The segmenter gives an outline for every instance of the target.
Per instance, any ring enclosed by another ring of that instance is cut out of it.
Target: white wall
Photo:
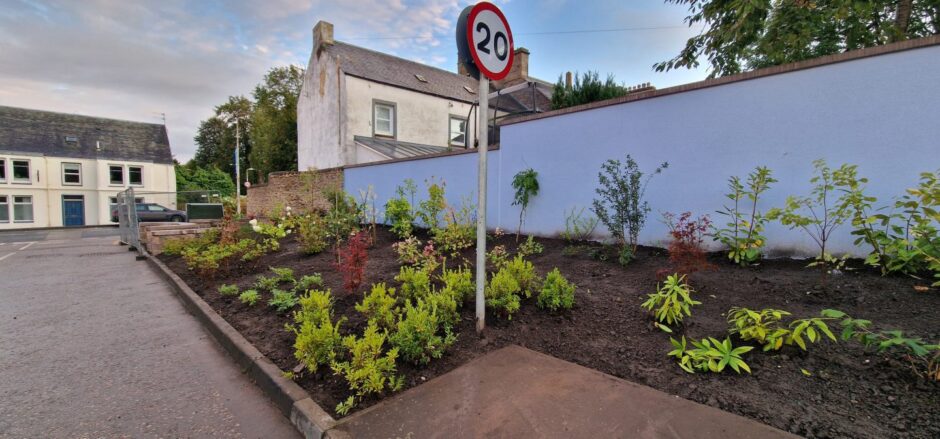
[[[758,165],[769,166],[778,180],[761,203],[762,211],[782,204],[787,196],[809,193],[813,159],[824,158],[834,167],[844,163],[858,164],[860,174],[870,178],[869,190],[884,205],[916,183],[919,172],[940,169],[940,46],[931,46],[802,70],[505,126],[501,133],[501,150],[491,156],[489,225],[513,230],[518,219],[518,208],[512,205],[511,177],[529,166],[539,172],[541,194],[532,201],[526,222],[526,232],[551,236],[563,230],[565,209],[591,206],[599,168],[604,160],[632,155],[646,171],[667,160],[671,167],[651,181],[646,197],[653,211],[640,238],[643,243],[654,244],[666,238],[666,228],[659,221],[661,211],[709,214],[717,221],[725,219],[713,213],[725,203],[726,181],[732,175],[744,176]],[[474,154],[348,169],[344,180],[348,191],[374,184],[382,202],[407,175],[418,181],[428,175],[447,175],[450,194],[476,193]],[[803,232],[772,224],[766,232],[770,252],[812,254],[817,248]],[[830,245],[832,252],[867,253],[868,249],[854,247],[848,224],[837,231]]]
[[[304,81],[297,105],[298,143],[298,164],[299,170],[332,168],[346,164],[348,153],[340,141],[342,124],[342,114],[341,95],[343,75],[333,57],[324,51],[318,59],[315,51],[311,56],[304,77]]]

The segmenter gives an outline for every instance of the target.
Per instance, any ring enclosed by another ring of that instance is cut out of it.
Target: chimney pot
[[[323,46],[334,44],[333,33],[333,24],[329,22],[320,20],[317,23],[313,29],[313,40],[314,52],[319,53],[323,48]]]
[[[567,89],[571,89],[573,84],[572,73],[573,72],[567,71],[565,75],[565,85]]]

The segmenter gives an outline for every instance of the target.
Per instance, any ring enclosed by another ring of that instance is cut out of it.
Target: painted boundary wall
[[[488,227],[515,230],[519,209],[511,204],[513,193],[510,183],[514,174],[530,166],[539,172],[540,193],[530,204],[524,232],[551,237],[564,230],[566,209],[588,207],[594,197],[598,171],[604,160],[632,155],[645,171],[667,160],[670,168],[652,179],[645,197],[653,209],[639,238],[643,244],[661,244],[667,237],[667,229],[660,221],[660,212],[710,214],[715,223],[723,223],[726,217],[713,213],[726,203],[727,179],[734,174],[743,177],[758,165],[768,166],[777,180],[760,204],[761,211],[783,204],[787,195],[809,195],[813,159],[823,158],[834,168],[845,162],[859,165],[859,175],[870,178],[869,193],[879,199],[878,205],[887,205],[917,183],[919,173],[940,169],[940,36],[905,42],[600,102],[542,114],[502,127],[500,149],[490,153]],[[382,205],[405,178],[412,178],[422,187],[422,181],[433,176],[445,179],[450,202],[476,195],[476,154],[457,155],[347,167],[343,187],[352,194],[372,184]],[[773,223],[767,227],[768,249],[771,255],[810,255],[819,250],[804,232]],[[865,254],[869,249],[854,246],[849,224],[836,230],[828,247],[835,253]],[[607,235],[603,225],[597,231]]]

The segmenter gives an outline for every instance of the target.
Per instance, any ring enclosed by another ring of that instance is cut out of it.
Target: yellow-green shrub
[[[370,323],[374,323],[378,326],[385,329],[394,329],[396,322],[396,292],[395,288],[388,288],[385,283],[373,284],[371,291],[366,295],[361,303],[355,305],[355,309],[366,317]]]
[[[563,277],[558,268],[554,268],[546,277],[539,295],[537,302],[539,307],[554,311],[561,309],[571,309],[576,301],[574,295],[576,286]]]
[[[381,394],[388,390],[395,391],[400,390],[404,383],[404,378],[396,374],[396,367],[395,362],[398,356],[398,348],[391,348],[382,356],[382,349],[386,339],[386,333],[379,331],[375,324],[370,324],[361,338],[351,335],[343,338],[342,345],[345,349],[344,361],[332,360],[331,367],[335,374],[343,377],[354,394],[336,407],[337,413],[344,415],[351,409],[364,397],[370,394]]]
[[[520,298],[518,295],[521,290],[520,285],[511,272],[504,268],[493,275],[490,280],[485,289],[485,298],[486,306],[500,310],[510,319],[513,313],[517,312],[520,307]]]

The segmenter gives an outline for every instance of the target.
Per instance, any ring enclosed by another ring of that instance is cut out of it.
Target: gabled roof
[[[358,144],[373,150],[380,154],[393,159],[413,157],[430,154],[441,153],[455,150],[455,148],[444,147],[399,141],[394,139],[375,138],[364,136],[354,136],[354,141]]]
[[[0,151],[7,151],[48,156],[87,159],[103,158],[117,160],[140,161],[169,164],[173,162],[165,125],[102,118],[11,107],[0,106]]]

